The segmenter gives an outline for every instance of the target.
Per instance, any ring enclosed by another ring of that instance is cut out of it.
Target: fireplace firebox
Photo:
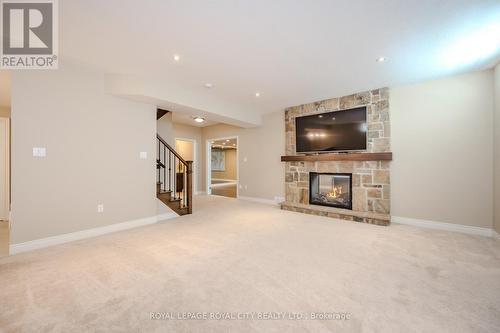
[[[311,172],[309,175],[309,204],[327,206],[352,210],[352,173],[321,173]]]

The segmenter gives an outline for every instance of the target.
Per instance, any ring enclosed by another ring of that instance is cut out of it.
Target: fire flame
[[[342,186],[336,186],[334,187],[333,187],[331,192],[327,193],[327,196],[331,198],[336,198],[342,194]]]

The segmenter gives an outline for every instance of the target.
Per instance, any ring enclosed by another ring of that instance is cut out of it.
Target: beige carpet
[[[196,197],[195,214],[146,227],[0,259],[0,332],[11,332],[237,332],[498,332],[500,328],[500,242],[494,239],[402,226],[381,227],[281,211],[273,207],[221,197]],[[150,320],[150,312],[253,312],[284,312],[308,316],[311,312],[350,313],[350,320]]]

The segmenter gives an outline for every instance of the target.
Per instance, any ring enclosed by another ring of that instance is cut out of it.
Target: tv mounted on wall
[[[344,151],[361,151],[366,150],[367,120],[366,107],[360,107],[356,108],[300,117],[295,118],[296,132],[296,149],[297,153],[327,152]]]

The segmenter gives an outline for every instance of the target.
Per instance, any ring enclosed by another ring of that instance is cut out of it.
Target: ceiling
[[[399,85],[492,66],[497,61],[500,50],[500,2],[496,0],[275,0],[222,0],[210,1],[188,0],[105,0],[60,0],[60,54],[65,60],[99,68],[108,73],[138,77],[156,82],[155,91],[163,89],[165,105],[186,105],[195,100],[194,107],[187,107],[184,113],[213,114],[224,111],[224,117],[258,116],[287,107],[379,87]],[[375,60],[382,56],[388,58],[384,63]],[[180,55],[179,61],[173,60],[174,54]],[[209,89],[205,87],[206,82],[214,86]]]
[[[216,140],[212,141],[212,146],[213,148],[232,149],[236,149],[237,144],[237,140],[236,138],[232,138],[230,139],[226,139]]]
[[[191,114],[188,113],[172,112],[172,122],[180,124],[188,125],[198,127],[204,127],[214,125],[218,123],[216,122],[211,120],[205,119],[205,121],[201,123],[195,122],[193,119],[193,117],[197,116],[197,113],[195,112]]]

